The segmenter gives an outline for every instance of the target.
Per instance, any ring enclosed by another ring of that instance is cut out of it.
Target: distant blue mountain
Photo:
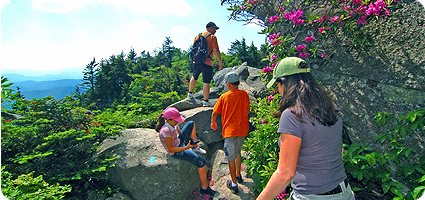
[[[61,79],[63,80],[45,81],[31,81],[15,82],[11,88],[17,90],[18,86],[22,94],[26,99],[30,100],[35,97],[36,99],[49,96],[49,95],[54,97],[57,99],[62,99],[67,95],[71,95],[75,90],[77,84],[81,84],[82,80],[80,79]]]
[[[4,76],[12,83],[11,89],[17,90],[17,87],[19,87],[21,92],[26,99],[30,100],[33,98],[40,98],[49,96],[49,95],[54,97],[57,99],[63,99],[66,95],[70,95],[76,90],[76,85],[82,83],[83,75],[83,68],[70,68],[72,69],[67,69],[47,71],[41,71],[25,69],[24,70],[4,69],[1,70],[1,75]]]
[[[49,71],[40,71],[25,69],[26,70],[2,69],[1,71],[1,75],[7,77],[10,82],[19,82],[31,80],[34,81],[49,81],[65,79],[82,79],[83,77],[83,70],[85,69],[79,68],[72,68],[70,69],[55,70]]]

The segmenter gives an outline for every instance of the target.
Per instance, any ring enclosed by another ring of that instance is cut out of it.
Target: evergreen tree
[[[96,72],[97,74],[98,70],[97,67],[99,63],[96,63],[95,58],[94,56],[93,59],[90,63],[86,65],[86,67],[83,72],[83,81],[82,85],[87,91],[91,91],[94,90],[95,80]]]

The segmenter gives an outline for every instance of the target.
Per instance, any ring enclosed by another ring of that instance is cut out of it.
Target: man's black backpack
[[[204,63],[208,57],[209,58],[212,59],[210,56],[212,52],[212,51],[208,53],[208,46],[207,37],[211,35],[211,33],[206,34],[208,35],[202,36],[202,33],[199,33],[197,40],[196,40],[191,48],[190,53],[190,58],[196,63]]]

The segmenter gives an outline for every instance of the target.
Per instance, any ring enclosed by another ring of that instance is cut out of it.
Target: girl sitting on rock
[[[185,120],[177,109],[173,107],[170,107],[165,109],[159,117],[158,122],[156,126],[156,131],[159,132],[159,137],[161,142],[165,149],[171,157],[182,160],[185,160],[197,166],[198,167],[199,175],[201,182],[201,186],[200,193],[214,196],[216,191],[212,190],[208,185],[207,176],[206,166],[207,162],[205,158],[195,153],[194,151],[204,154],[207,152],[198,146],[199,140],[196,140],[196,134],[195,125],[193,121],[187,122],[181,130],[177,124],[185,121]]]

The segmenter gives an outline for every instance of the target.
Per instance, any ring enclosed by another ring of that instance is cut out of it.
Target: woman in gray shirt
[[[355,199],[354,194],[346,180],[346,175],[342,158],[342,119],[339,117],[337,108],[329,94],[316,82],[310,73],[310,69],[305,61],[299,58],[293,57],[289,57],[280,61],[273,71],[273,78],[267,85],[268,89],[276,83],[277,83],[278,90],[282,97],[279,110],[274,114],[274,117],[280,117],[278,133],[280,134],[280,151],[278,167],[270,179],[266,187],[259,196],[258,199],[273,199],[279,195],[288,185],[292,179],[292,187],[291,200],[323,199],[330,200],[351,200]]]

